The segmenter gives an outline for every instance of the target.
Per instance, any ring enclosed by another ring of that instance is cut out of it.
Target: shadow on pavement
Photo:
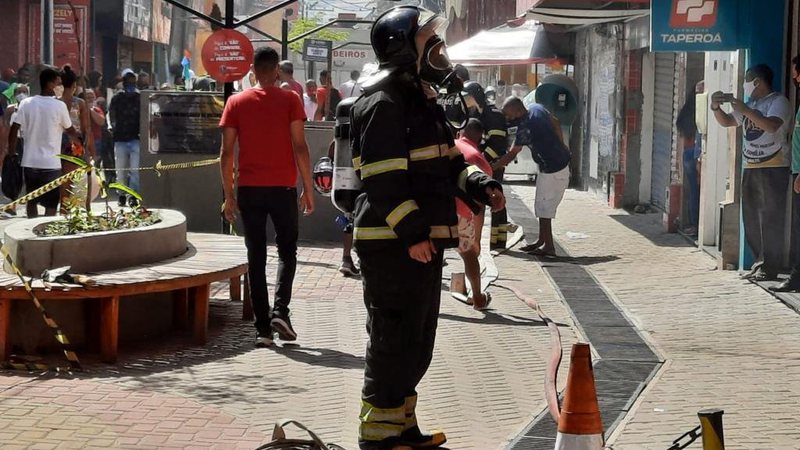
[[[586,266],[616,261],[622,258],[616,255],[594,256],[563,256],[564,251],[559,248],[555,257],[541,257],[517,250],[509,250],[506,254],[511,257],[527,259],[531,261],[535,261],[545,263],[550,262],[554,262]]]
[[[527,326],[546,326],[546,323],[541,321],[517,316],[509,314],[500,314],[489,310],[483,312],[485,317],[468,317],[442,313],[439,316],[440,320],[449,320],[458,322],[474,324],[491,325]],[[556,325],[564,327],[569,326],[558,322]]]
[[[281,347],[276,347],[275,352],[298,362],[310,365],[344,369],[354,369],[363,370],[364,366],[364,358],[341,351],[323,348],[305,347],[294,344],[285,344]]]
[[[622,225],[651,241],[654,244],[660,247],[695,247],[678,233],[669,233],[663,230],[660,213],[650,213],[648,214],[636,214],[632,215],[622,214],[609,216]]]

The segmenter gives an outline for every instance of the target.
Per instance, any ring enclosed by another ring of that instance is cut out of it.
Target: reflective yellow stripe
[[[424,147],[410,150],[409,155],[411,161],[420,161],[434,159],[441,157],[441,153],[439,145],[432,145]]]
[[[460,150],[456,147],[455,146],[449,148],[446,153],[448,155],[449,159],[453,159],[461,155],[461,154]]]
[[[459,175],[457,182],[458,187],[463,191],[466,192],[466,184],[468,177],[472,174],[476,172],[480,172],[480,170],[477,166],[471,165],[462,171]]]
[[[398,237],[394,231],[388,227],[355,227],[353,235],[355,240],[382,240],[397,239]],[[434,239],[446,239],[458,237],[458,227],[442,225],[443,226],[430,226],[431,230],[429,236]]]
[[[359,439],[367,441],[380,441],[388,438],[400,436],[403,430],[404,426],[399,424],[379,423],[361,423],[359,430]]]
[[[420,210],[417,204],[414,200],[407,200],[398,206],[387,216],[386,221],[393,230],[407,215],[416,210]]]
[[[497,226],[499,230],[504,232],[508,231],[508,224],[501,224]]]
[[[397,424],[405,423],[405,407],[393,408],[378,408],[366,401],[362,400],[361,412],[359,417],[362,422],[387,422]]]
[[[495,159],[499,158],[499,156],[494,150],[487,146],[484,151],[490,156]]]
[[[354,240],[378,240],[397,239],[397,236],[391,228],[387,227],[356,227],[354,230]]]
[[[373,163],[363,165],[361,168],[361,177],[362,179],[392,171],[407,170],[408,166],[408,160],[404,158],[397,158],[393,159],[389,159]]]
[[[488,137],[495,136],[499,136],[503,137],[507,136],[507,132],[503,130],[496,129],[494,130],[489,130],[487,134]]]
[[[431,229],[430,237],[436,239],[446,239],[456,237],[458,236],[458,226],[432,226]]]
[[[360,156],[358,157],[353,158],[352,163],[353,161],[353,168],[356,170],[360,170],[361,166],[361,158]]]

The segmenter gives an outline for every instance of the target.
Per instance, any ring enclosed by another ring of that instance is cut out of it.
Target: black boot
[[[800,291],[800,274],[795,275],[794,272],[788,279],[777,285],[769,287],[769,290],[775,292],[795,292]]]
[[[439,447],[446,443],[447,439],[445,433],[441,431],[436,431],[429,433],[423,433],[417,425],[401,433],[400,443],[409,446],[414,449],[430,449]]]

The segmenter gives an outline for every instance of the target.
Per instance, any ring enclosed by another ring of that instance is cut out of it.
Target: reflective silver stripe
[[[496,130],[492,130],[488,131],[487,135],[488,137],[495,136],[499,136],[504,137],[507,135],[506,131],[495,129]]]
[[[387,227],[356,227],[354,230],[354,240],[378,240],[397,239],[397,236],[391,228]]]
[[[449,148],[446,152],[446,153],[451,160],[461,155],[461,154],[460,150],[456,147],[454,146]]]
[[[470,165],[463,170],[459,175],[457,182],[458,187],[463,191],[466,192],[466,184],[468,177],[472,174],[476,172],[481,172],[479,168],[474,165]]]
[[[362,400],[360,418],[362,422],[389,422],[395,424],[400,424],[405,422],[405,410],[403,407],[399,408],[378,408],[366,401]]]
[[[397,239],[398,237],[394,231],[388,227],[355,227],[353,236],[355,240],[384,240]],[[433,239],[449,239],[458,237],[458,225],[452,226],[440,225],[442,226],[431,226],[429,237]]]
[[[441,157],[441,153],[439,145],[432,145],[424,147],[410,150],[409,153],[409,157],[411,161],[420,161],[434,159]]]
[[[447,239],[459,236],[458,235],[458,226],[432,226],[431,229],[430,237],[436,239]]]
[[[361,422],[359,429],[359,439],[367,441],[381,441],[388,438],[397,437],[403,432],[404,425],[385,423],[367,423]]]
[[[486,147],[484,151],[488,154],[493,158],[495,159],[499,158],[499,156],[494,150],[489,147]]]
[[[363,165],[361,168],[361,176],[362,180],[369,177],[393,171],[407,170],[408,166],[408,160],[404,158],[394,158]]]
[[[407,200],[399,205],[387,216],[386,221],[393,230],[407,215],[416,210],[420,210],[417,204],[414,200]]]

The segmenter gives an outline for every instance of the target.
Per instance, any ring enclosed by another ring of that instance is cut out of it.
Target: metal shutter
[[[675,70],[675,55],[671,53],[655,53],[655,93],[653,127],[653,144],[651,190],[651,202],[655,207],[665,210],[667,198],[666,191],[671,181],[671,157],[673,145]]]

